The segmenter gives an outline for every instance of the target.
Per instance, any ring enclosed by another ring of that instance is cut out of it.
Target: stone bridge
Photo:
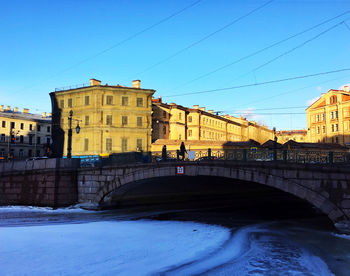
[[[116,191],[124,189],[136,182],[154,180],[174,178],[179,181],[184,177],[218,177],[253,183],[274,188],[293,195],[310,203],[329,217],[333,222],[342,221],[350,221],[350,165],[344,164],[300,164],[292,163],[225,161],[177,162],[119,165],[101,167],[79,168],[78,160],[50,159],[26,162],[0,163],[0,205],[19,204],[60,207],[79,202],[101,206],[108,196]],[[212,185],[216,185],[215,180]]]

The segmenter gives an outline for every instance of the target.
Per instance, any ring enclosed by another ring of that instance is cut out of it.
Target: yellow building
[[[220,116],[215,114],[213,110],[206,111],[206,108],[195,105],[191,108],[184,107],[173,103],[169,104],[162,103],[161,98],[153,99],[153,109],[152,126],[153,130],[152,137],[152,143],[159,139],[170,140],[197,141],[214,141],[218,142],[231,141],[248,141],[251,139],[261,143],[261,144],[274,137],[273,131],[264,126],[258,125],[257,123],[248,121],[242,117],[238,118],[227,115]]]
[[[101,85],[101,81],[94,79],[90,79],[90,86],[84,86],[72,89],[60,89],[50,93],[53,113],[53,128],[54,150],[57,155],[67,156],[67,146],[69,123],[69,112],[73,111],[72,122],[72,127],[73,131],[72,140],[72,156],[96,155],[135,151],[149,151],[151,143],[152,101],[152,96],[156,90],[146,89],[141,89],[139,80],[135,80],[132,87]],[[80,133],[78,134],[74,131],[78,123],[80,127]]]
[[[8,158],[12,159],[22,159],[30,157],[36,157],[45,156],[49,154],[48,150],[50,149],[51,141],[51,114],[44,112],[41,115],[29,113],[29,109],[23,108],[21,112],[15,106],[12,110],[10,106],[5,107],[1,104],[0,109],[0,161]]]
[[[303,143],[307,142],[307,132],[304,128],[303,130],[293,130],[277,131],[276,134],[279,143],[283,144],[291,140],[296,142],[300,142]]]
[[[343,145],[349,145],[350,141],[350,96],[349,87],[345,85],[344,90],[330,90],[324,94],[319,99],[306,109],[308,133],[307,138],[309,143],[310,142],[337,143]]]

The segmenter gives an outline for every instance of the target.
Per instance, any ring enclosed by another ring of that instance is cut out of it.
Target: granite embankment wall
[[[78,198],[77,183],[77,170],[80,160],[78,159],[58,159],[46,159],[30,161],[21,161],[0,163],[0,205],[29,205],[42,206],[61,207],[70,205],[76,203]]]

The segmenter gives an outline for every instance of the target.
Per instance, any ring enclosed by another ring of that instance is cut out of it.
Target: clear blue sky
[[[215,69],[237,60],[349,10],[350,0],[276,0],[225,28],[228,24],[270,1],[244,0],[237,1],[221,0],[203,0],[148,30],[142,31],[197,1],[191,0],[162,1],[120,0],[32,1],[18,0],[8,1],[2,0],[1,4],[2,14],[0,18],[0,104],[28,108],[33,112],[50,111],[51,105],[48,93],[58,87],[86,83],[92,78],[100,79],[103,84],[131,86],[132,79],[140,79],[142,87],[157,90],[155,97],[162,96],[165,102],[173,102],[190,107],[195,104],[234,115],[249,114],[249,118],[264,122],[270,127],[275,126],[279,129],[295,129],[306,128],[305,108],[309,101],[332,88],[337,88],[350,82],[350,71],[291,81],[210,93],[167,97],[174,95],[281,79],[346,68],[350,68],[350,12],[312,30],[201,79],[193,80]],[[255,68],[280,56],[281,57],[254,72]],[[184,51],[178,52],[206,37],[212,35]],[[303,113],[299,114],[278,115],[270,113]],[[274,109],[286,107],[300,107],[293,109]],[[346,24],[335,25],[345,20]],[[125,43],[117,44],[126,39]]]

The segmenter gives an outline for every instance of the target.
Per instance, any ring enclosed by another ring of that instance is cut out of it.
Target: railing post
[[[332,164],[333,164],[333,153],[331,150],[329,153],[329,163]]]
[[[247,161],[247,149],[243,149],[243,161]]]
[[[208,148],[208,157],[210,160],[211,156],[211,148]]]
[[[179,161],[179,159],[180,151],[178,150],[176,151],[177,157],[177,161]]]
[[[283,161],[286,162],[287,160],[287,150],[283,150]]]

